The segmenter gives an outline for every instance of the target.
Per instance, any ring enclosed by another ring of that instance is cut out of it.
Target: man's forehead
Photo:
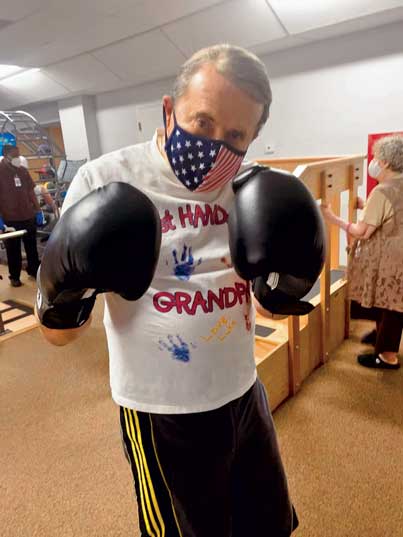
[[[207,64],[202,66],[194,73],[189,82],[188,88],[191,92],[200,93],[207,93],[211,95],[212,91],[218,93],[221,91],[241,92],[241,90],[232,82],[222,74],[218,72],[214,65]]]
[[[257,113],[259,119],[263,109],[263,105],[257,102],[244,91],[217,71],[213,65],[204,65],[193,75],[185,92],[178,100],[182,100],[184,105],[191,105],[193,112],[209,112],[217,111],[222,113],[226,112],[241,123],[245,123],[245,119],[249,118]],[[245,116],[244,120],[241,116]]]

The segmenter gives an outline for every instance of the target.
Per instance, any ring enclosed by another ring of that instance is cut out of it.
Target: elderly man
[[[22,237],[27,257],[27,271],[29,276],[35,277],[39,264],[36,237],[36,226],[43,224],[43,215],[34,191],[34,183],[28,171],[23,164],[18,148],[10,145],[4,145],[3,150],[3,158],[0,163],[0,233],[10,227],[20,231],[24,229],[28,232]],[[22,285],[20,278],[22,265],[21,242],[19,237],[5,241],[8,261],[10,283],[14,288]]]
[[[112,396],[119,406],[124,449],[133,471],[142,536],[222,537],[289,536],[297,526],[264,387],[257,378],[254,357],[254,310],[248,285],[231,267],[227,221],[234,204],[233,179],[238,172],[247,149],[268,117],[272,94],[265,66],[256,56],[238,47],[219,45],[199,51],[183,65],[176,79],[171,96],[164,96],[162,104],[165,129],[157,130],[152,141],[122,149],[82,166],[70,188],[63,207],[64,214],[49,242],[38,278],[39,291],[37,309],[45,338],[57,345],[64,345],[81,335],[88,327],[97,290],[105,293],[106,308],[104,322],[108,339]],[[140,283],[138,277],[152,268],[152,257],[159,247],[158,227],[163,237],[156,272]],[[144,193],[156,208],[157,223]]]

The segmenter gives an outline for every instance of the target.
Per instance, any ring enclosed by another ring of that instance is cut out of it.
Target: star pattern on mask
[[[238,171],[244,155],[229,148],[224,142],[198,137],[193,135],[176,126],[167,144],[167,153],[176,177],[187,187],[191,190],[209,191],[220,187],[234,177]]]

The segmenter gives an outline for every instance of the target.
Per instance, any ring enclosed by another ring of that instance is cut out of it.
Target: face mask
[[[10,160],[9,158],[8,160],[12,166],[13,165],[15,167],[20,167],[21,165],[21,161],[20,157],[15,157]]]
[[[368,171],[369,175],[375,179],[379,177],[379,176],[382,171],[382,169],[376,159],[372,159],[370,163],[369,162]]]
[[[246,152],[238,151],[222,141],[218,141],[203,137],[194,135],[181,128],[177,123],[174,114],[174,128],[171,135],[167,138],[165,110],[164,111],[165,137],[166,138],[165,149],[170,165],[178,180],[191,191],[205,192],[220,188],[234,177],[238,172]]]

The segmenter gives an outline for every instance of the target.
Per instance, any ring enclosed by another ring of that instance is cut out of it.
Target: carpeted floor
[[[86,337],[67,347],[56,348],[44,343],[37,328],[0,344],[0,537],[135,537],[139,535],[131,476],[121,449],[117,409],[109,396],[107,348],[101,322],[102,300],[96,307],[93,327]],[[403,537],[403,370],[382,373],[366,370],[356,365],[354,356],[363,346],[359,344],[359,336],[371,325],[355,321],[353,337],[341,347],[330,363],[316,371],[304,384],[300,393],[275,411],[275,420],[293,499],[300,518],[300,528],[294,535],[302,537]],[[19,289],[8,288],[6,279],[0,282],[0,299],[34,299],[34,283],[23,279],[26,285]]]
[[[295,505],[300,516],[301,525],[295,536],[300,537],[403,537],[403,369],[396,371],[375,371],[364,368],[356,364],[355,356],[360,352],[372,349],[359,343],[360,338],[373,324],[361,321],[352,321],[353,332],[349,340],[342,345],[327,364],[314,372],[304,383],[298,395],[281,406],[274,414],[281,449]]]

